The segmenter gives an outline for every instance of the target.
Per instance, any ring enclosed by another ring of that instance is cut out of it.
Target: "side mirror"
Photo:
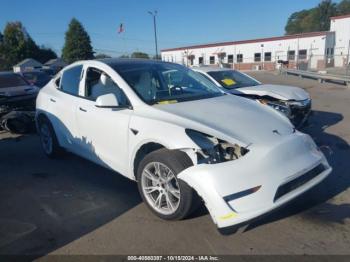
[[[101,108],[118,108],[119,106],[118,100],[114,94],[104,94],[106,95],[102,95],[98,97],[97,97],[95,106]]]

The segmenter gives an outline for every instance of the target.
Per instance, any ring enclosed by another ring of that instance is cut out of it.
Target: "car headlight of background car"
[[[190,129],[185,129],[186,133],[193,141],[193,142],[199,146],[200,150],[197,151],[198,163],[205,163],[212,164],[224,162],[234,160],[239,158],[243,156],[249,152],[249,150],[236,144],[231,143],[203,133]]]
[[[291,105],[301,107],[306,107],[310,105],[311,104],[311,100],[309,97],[308,99],[297,101],[289,101],[288,104]]]
[[[278,111],[282,113],[289,118],[290,118],[291,114],[291,110],[289,105],[287,103],[280,101],[270,101],[262,99],[259,99],[261,100],[257,100],[261,103],[269,106]]]

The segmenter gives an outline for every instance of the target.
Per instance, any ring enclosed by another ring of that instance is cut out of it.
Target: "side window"
[[[120,105],[123,106],[129,105],[128,99],[124,93],[117,85],[107,74],[100,70],[95,68],[89,68],[86,75],[85,90],[85,97],[90,100],[95,101],[99,96],[107,94],[114,94],[116,97]]]
[[[79,93],[79,85],[82,69],[83,66],[81,65],[70,68],[64,71],[61,78],[60,89],[65,92],[74,95],[78,95]]]

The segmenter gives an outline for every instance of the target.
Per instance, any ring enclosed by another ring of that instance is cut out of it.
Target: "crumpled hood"
[[[0,96],[11,97],[27,95],[38,93],[39,89],[38,87],[34,86],[26,85],[28,86],[19,86],[6,88],[0,88]]]
[[[269,96],[273,97],[277,99],[286,100],[296,100],[296,101],[308,99],[310,98],[309,94],[303,89],[298,87],[281,85],[264,84],[262,85],[255,86],[249,87],[245,87],[236,89],[236,90],[245,94],[255,94],[261,96]]]
[[[155,105],[152,107],[158,111],[157,118],[163,121],[170,122],[187,128],[191,128],[201,132],[219,136],[219,138],[230,137],[246,144],[257,143],[263,144],[276,142],[279,137],[290,134],[295,131],[289,120],[274,110],[267,106],[259,104],[254,101],[232,95],[225,95],[219,97],[172,104]]]

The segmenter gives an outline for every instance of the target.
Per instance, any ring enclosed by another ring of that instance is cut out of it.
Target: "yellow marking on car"
[[[232,212],[228,214],[220,217],[219,218],[223,220],[233,218],[238,216],[238,214],[234,212]]]
[[[222,82],[227,86],[235,85],[237,83],[232,79],[227,78],[220,81]]]
[[[176,100],[166,100],[164,101],[159,101],[158,104],[171,104],[179,102]]]

